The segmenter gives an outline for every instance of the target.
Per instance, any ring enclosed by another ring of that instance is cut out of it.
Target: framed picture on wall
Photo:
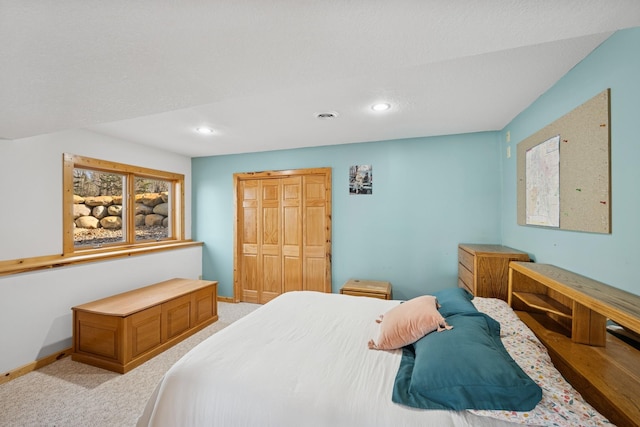
[[[373,182],[372,175],[372,165],[358,165],[350,167],[349,178],[349,193],[352,195],[372,195],[372,186]]]

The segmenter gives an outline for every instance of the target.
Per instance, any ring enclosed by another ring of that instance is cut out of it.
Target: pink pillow
[[[397,349],[415,342],[424,336],[431,332],[436,331],[440,332],[446,329],[451,329],[437,309],[438,304],[435,296],[425,295],[407,301],[393,308],[376,320],[380,325],[379,334],[377,343],[372,340],[368,342],[369,349],[386,350]]]

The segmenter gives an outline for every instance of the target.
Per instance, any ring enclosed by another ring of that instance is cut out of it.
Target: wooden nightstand
[[[362,296],[382,299],[391,300],[392,288],[390,282],[380,281],[363,280],[355,279],[349,279],[340,290],[341,294],[356,296]]]

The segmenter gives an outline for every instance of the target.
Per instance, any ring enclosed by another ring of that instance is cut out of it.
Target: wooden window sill
[[[0,276],[15,274],[26,272],[53,268],[82,263],[95,262],[110,259],[114,259],[163,251],[179,249],[197,246],[202,246],[204,242],[198,242],[190,240],[176,241],[144,244],[140,244],[133,246],[85,251],[68,255],[54,255],[20,259],[4,261],[0,261]]]

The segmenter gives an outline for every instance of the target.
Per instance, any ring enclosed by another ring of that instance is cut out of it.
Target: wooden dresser
[[[589,403],[617,426],[640,426],[640,349],[607,332],[607,319],[611,320],[635,334],[640,334],[640,296],[613,287],[552,265],[531,263],[511,262],[509,276],[510,304],[524,323],[530,328],[547,348],[555,366]]]
[[[466,289],[475,296],[497,298],[507,301],[508,297],[508,274],[510,261],[529,261],[528,254],[505,246],[490,244],[459,244],[458,249],[458,286]]]
[[[217,282],[185,279],[172,279],[166,281],[77,306],[73,308],[73,348],[72,359],[116,372],[125,373],[141,364],[217,320]]]

